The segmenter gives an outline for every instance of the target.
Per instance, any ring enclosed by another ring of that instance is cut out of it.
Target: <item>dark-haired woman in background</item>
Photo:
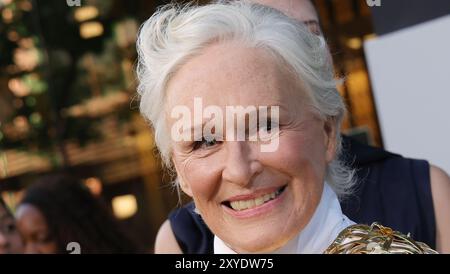
[[[20,235],[17,230],[15,223],[14,217],[12,215],[4,202],[0,196],[0,254],[18,253],[22,253],[22,243]]]
[[[79,243],[80,253],[137,253],[138,249],[119,227],[117,222],[100,200],[94,197],[83,183],[70,177],[64,176],[51,176],[40,180],[27,189],[23,199],[18,207],[16,216],[18,228],[23,237],[25,253],[69,253],[67,245],[72,242]]]

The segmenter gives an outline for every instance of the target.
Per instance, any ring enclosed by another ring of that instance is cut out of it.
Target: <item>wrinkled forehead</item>
[[[241,105],[245,106],[252,105],[259,106],[286,105],[302,94],[302,83],[295,74],[289,70],[287,66],[267,50],[251,48],[234,42],[226,44],[219,44],[207,47],[200,55],[189,60],[173,75],[167,87],[166,111],[170,111],[170,108],[179,105],[193,106],[195,98],[201,98],[204,105],[217,105],[222,107],[230,105]]]

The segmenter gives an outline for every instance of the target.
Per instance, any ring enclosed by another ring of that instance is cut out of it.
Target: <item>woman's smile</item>
[[[263,215],[270,212],[278,205],[282,202],[287,185],[279,187],[262,189],[251,194],[235,196],[221,203],[224,211],[234,217],[243,219],[255,217]]]

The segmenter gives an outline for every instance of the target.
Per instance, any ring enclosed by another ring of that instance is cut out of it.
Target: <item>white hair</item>
[[[165,165],[171,169],[171,143],[168,133],[164,108],[166,87],[171,77],[188,60],[201,52],[213,42],[237,41],[252,47],[265,49],[288,67],[305,84],[313,105],[322,117],[336,123],[337,134],[336,143],[336,157],[327,167],[326,180],[340,198],[349,193],[354,183],[354,171],[344,165],[340,159],[341,149],[340,126],[346,111],[345,105],[336,88],[337,81],[334,76],[331,59],[326,43],[322,37],[313,34],[301,23],[272,8],[244,1],[227,1],[226,3],[218,2],[204,6],[168,4],[160,8],[141,26],[137,42],[138,57],[137,74],[139,82],[138,91],[140,98],[140,111],[153,127],[155,136],[155,141]]]

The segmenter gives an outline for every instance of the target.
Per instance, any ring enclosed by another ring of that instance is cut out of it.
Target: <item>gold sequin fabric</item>
[[[405,235],[388,227],[385,227],[377,223],[373,223],[371,226],[358,224],[350,226],[343,230],[334,241],[327,249],[324,253],[327,254],[437,254],[437,252],[424,243],[414,241],[409,234]]]

